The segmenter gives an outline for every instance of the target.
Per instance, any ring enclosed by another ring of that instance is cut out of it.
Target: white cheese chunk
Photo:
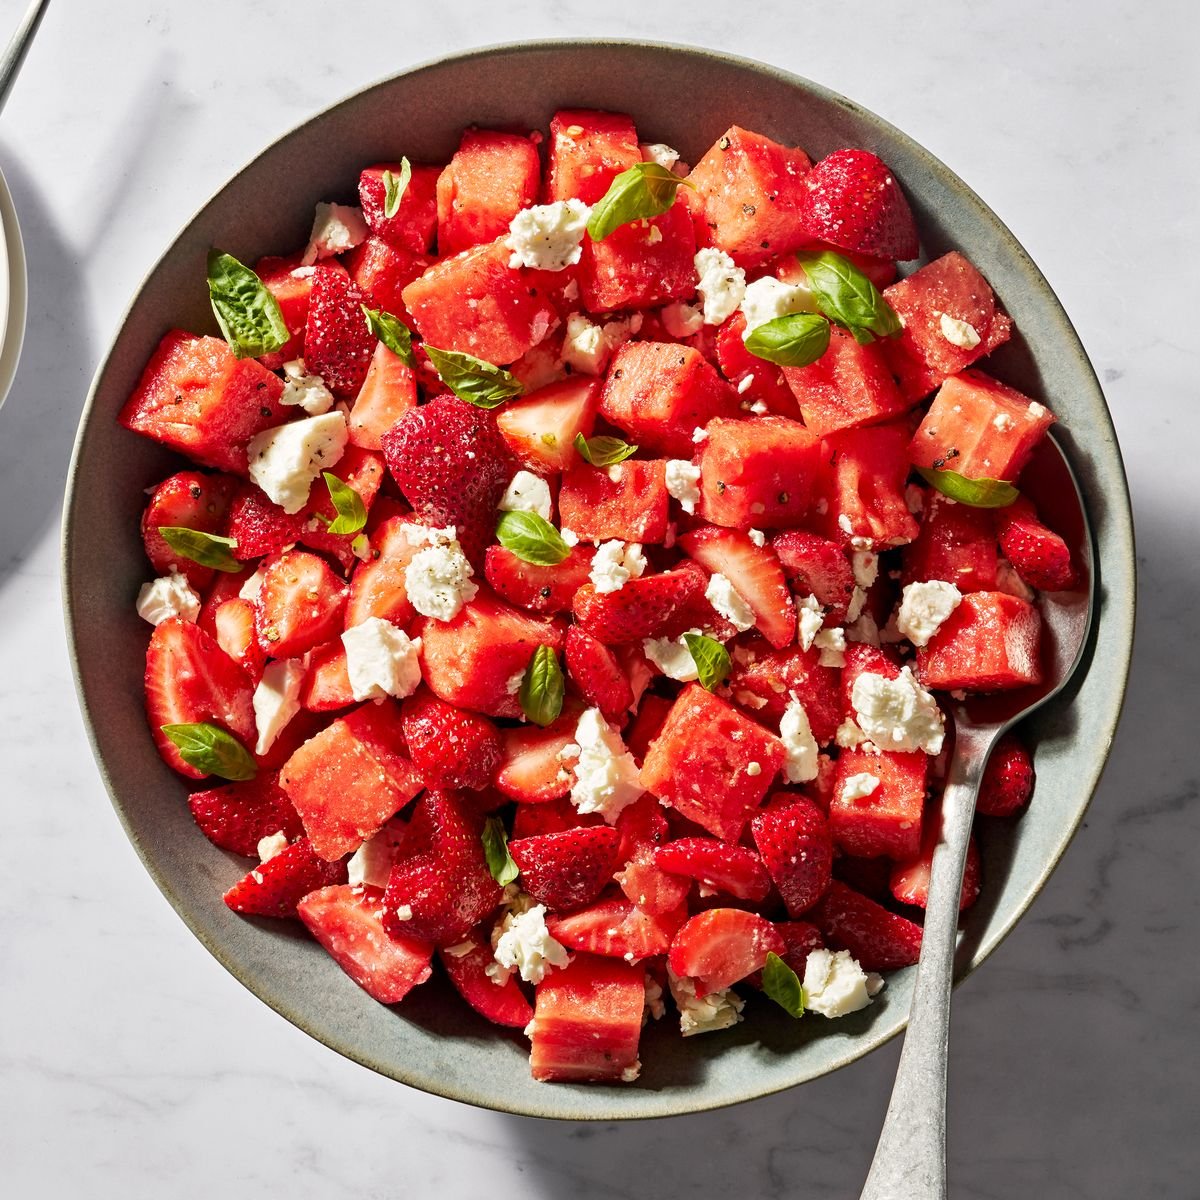
[[[517,970],[524,981],[535,985],[541,983],[550,969],[565,967],[569,961],[567,950],[551,936],[545,922],[546,906],[537,904],[522,912],[508,912],[503,919],[494,949],[494,961],[503,968]]]
[[[417,552],[404,570],[408,599],[419,614],[445,622],[452,620],[478,592],[478,585],[472,580],[473,569],[462,550],[453,528],[431,532],[433,543]]]
[[[279,403],[289,406],[298,406],[311,416],[327,413],[333,406],[335,399],[320,376],[308,373],[304,359],[295,359],[283,364],[285,384]]]
[[[592,560],[590,579],[598,593],[604,594],[618,591],[632,578],[640,578],[646,569],[647,561],[639,543],[628,543],[618,540],[610,540],[599,545]]]
[[[939,323],[940,331],[944,339],[960,349],[970,350],[978,346],[981,340],[977,331],[969,322],[955,318],[944,312],[939,315]]]
[[[824,948],[810,951],[806,961],[803,982],[806,1009],[829,1018],[840,1017],[867,1007],[882,981],[865,973],[855,959],[845,950],[833,952]]]
[[[536,205],[519,211],[511,221],[505,243],[512,252],[509,259],[510,268],[527,268],[551,271],[560,271],[580,261],[582,241],[591,209],[580,200],[573,198],[544,205]]]
[[[780,722],[780,737],[786,753],[785,776],[790,783],[801,783],[816,779],[819,768],[818,747],[805,709],[800,701],[793,696],[789,701]]]
[[[571,801],[580,814],[601,813],[608,824],[615,824],[620,812],[643,794],[638,766],[616,730],[609,726],[597,708],[588,708],[580,717],[576,727],[575,739],[579,752],[575,765],[575,780],[570,793]]]
[[[765,276],[748,284],[739,307],[746,320],[746,328],[743,334],[743,341],[757,327],[777,318],[797,312],[815,310],[815,305],[810,288],[801,284],[789,284],[771,276]]]
[[[699,483],[700,475],[700,467],[688,460],[676,459],[668,459],[665,467],[666,485],[668,493],[679,502],[684,511],[689,514],[694,514],[700,495]]]
[[[732,989],[720,989],[708,992],[702,999],[696,996],[694,980],[685,976],[676,976],[668,965],[668,983],[673,998],[680,1013],[680,1030],[683,1037],[727,1029],[741,1021],[744,1002]]]
[[[287,849],[289,842],[285,833],[280,830],[272,834],[264,837],[259,840],[256,848],[260,863],[265,863]]]
[[[723,324],[743,303],[747,288],[744,270],[736,266],[731,257],[719,248],[706,248],[699,249],[694,258],[694,264],[699,278],[697,291],[702,301],[704,322],[713,325]]]
[[[322,471],[332,470],[342,456],[348,440],[345,415],[337,410],[264,430],[252,438],[247,447],[250,478],[265,494],[289,514],[294,514],[305,506],[312,485]]]
[[[905,666],[895,680],[873,672],[861,674],[854,682],[851,693],[851,701],[859,727],[880,749],[909,751],[920,749],[931,755],[940,753],[944,736],[944,719],[935,699],[914,677],[911,668]]]
[[[410,639],[406,633],[386,619],[371,617],[341,634],[341,638],[346,654],[347,672],[355,701],[380,700],[387,696],[403,698],[412,694],[421,683],[421,673],[419,661],[420,639]]]
[[[853,774],[847,777],[842,788],[842,799],[847,802],[868,797],[874,793],[880,785],[880,778],[870,773],[863,772]]]
[[[520,470],[514,475],[498,505],[500,511],[525,511],[534,513],[549,521],[552,514],[552,499],[549,486],[546,480],[526,470]]]
[[[172,617],[178,617],[190,623],[197,621],[201,608],[200,598],[182,574],[173,570],[169,575],[158,578],[141,586],[136,602],[136,611],[140,617],[155,626]]]
[[[281,732],[300,709],[299,696],[306,674],[303,663],[297,659],[274,660],[267,665],[252,697],[257,733],[256,753],[260,755],[267,753]]]
[[[319,260],[337,255],[357,247],[368,237],[369,229],[360,208],[333,203],[317,203],[308,245],[302,259],[302,265],[311,266]]]
[[[744,631],[755,625],[755,616],[752,608],[736,590],[726,576],[718,572],[711,575],[706,586],[705,595],[716,612],[732,623],[738,631]]]
[[[961,602],[962,594],[954,584],[940,580],[912,582],[904,587],[901,604],[897,616],[897,629],[916,647],[925,647]]]

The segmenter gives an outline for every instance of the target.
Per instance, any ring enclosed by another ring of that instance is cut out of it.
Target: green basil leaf
[[[365,533],[361,533],[351,541],[351,550],[354,555],[361,560],[365,560],[369,557],[371,549],[369,539]]]
[[[381,309],[372,309],[364,304],[361,308],[368,327],[372,334],[407,365],[411,368],[416,365],[411,345],[411,332],[406,325],[393,315]]]
[[[189,765],[207,774],[234,781],[250,780],[256,776],[257,768],[254,759],[243,745],[232,735],[216,725],[204,723],[164,724],[161,729],[178,749],[181,758]]]
[[[830,337],[830,326],[827,318],[819,314],[802,312],[783,316],[756,326],[745,340],[746,349],[759,358],[784,366],[802,367],[817,361],[826,352]]]
[[[500,818],[492,816],[487,818],[481,837],[488,869],[495,881],[502,886],[506,886],[517,878],[519,870],[509,851],[506,831]]]
[[[521,383],[507,370],[466,353],[439,349],[425,343],[424,348],[440,378],[453,393],[461,399],[484,409],[495,408],[508,399],[521,394],[523,390]]]
[[[806,275],[817,306],[830,320],[847,330],[861,344],[869,343],[876,337],[894,336],[902,327],[898,316],[867,276],[845,258],[831,251],[818,253],[798,253],[796,257]]]
[[[571,549],[556,528],[538,514],[525,511],[510,511],[502,514],[497,526],[497,537],[500,543],[523,561],[542,566],[553,566],[563,561],[570,553]]]
[[[574,444],[581,457],[589,464],[600,467],[618,464],[632,456],[639,449],[638,445],[626,443],[621,439],[612,436],[602,435],[588,439],[581,433],[576,435]]]
[[[564,693],[564,677],[554,650],[548,645],[539,645],[528,666],[519,691],[519,701],[523,712],[529,720],[544,727],[549,725],[561,715]]]
[[[711,692],[725,680],[731,669],[731,661],[728,652],[721,643],[705,635],[685,633],[684,640],[696,666],[698,678],[703,687]]]
[[[1009,482],[988,478],[968,478],[952,470],[917,467],[918,473],[936,489],[956,501],[972,507],[987,508],[998,508],[1010,506],[1019,496],[1019,490]]]
[[[236,545],[236,540],[184,527],[160,526],[157,530],[173,551],[182,557],[206,567],[229,573],[236,573],[242,570],[244,565],[233,557],[231,551]]]
[[[327,487],[337,515],[327,526],[328,533],[339,535],[355,534],[366,525],[367,511],[359,492],[330,472],[321,472]]]
[[[694,185],[654,162],[640,162],[615,177],[606,193],[592,209],[587,226],[587,232],[594,241],[601,241],[618,228],[635,220],[658,216],[669,210],[674,203],[678,187],[682,184],[694,189]]]
[[[768,952],[762,975],[763,992],[793,1017],[798,1018],[803,1015],[805,1007],[805,995],[797,974],[780,956],[773,952]]]
[[[276,298],[253,271],[231,255],[212,249],[207,258],[207,278],[211,305],[222,334],[238,358],[259,356],[280,349],[288,342],[290,335]]]
[[[384,217],[390,219],[397,215],[401,201],[410,181],[412,172],[410,162],[405,156],[401,158],[401,168],[398,176],[390,170],[384,170],[381,177],[384,188]]]

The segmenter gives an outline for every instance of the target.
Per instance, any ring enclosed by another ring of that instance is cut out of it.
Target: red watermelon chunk
[[[828,536],[844,545],[857,545],[856,539],[864,539],[876,548],[905,544],[917,536],[919,528],[905,501],[908,464],[907,428],[900,422],[830,435],[824,442],[822,476],[817,489],[826,506],[822,518]]]
[[[947,690],[958,689],[975,692],[1006,690],[1040,683],[1042,679],[1041,652],[1041,617],[1038,609],[1028,602],[1003,592],[981,591],[966,595],[930,641],[928,646],[918,651],[918,674],[925,687]]]
[[[717,330],[715,350],[721,373],[735,388],[741,404],[751,406],[758,404],[764,405],[772,413],[795,419],[800,418],[800,409],[780,367],[751,353],[746,347],[743,337],[746,326],[745,316],[739,311],[726,320]]]
[[[591,206],[602,198],[616,176],[642,160],[636,131],[632,119],[624,114],[590,110],[573,109],[558,111],[551,120],[549,137],[545,195],[547,202],[577,198]]]
[[[281,349],[259,357],[259,361],[271,370],[277,370],[286,362],[303,356],[304,338],[311,288],[313,269],[302,265],[302,253],[285,258],[265,257],[255,264],[254,271],[276,300],[289,333],[289,340]]]
[[[953,502],[932,489],[925,495],[920,532],[916,540],[903,548],[903,583],[941,579],[953,583],[962,593],[993,590],[996,585],[998,560],[996,532],[991,511]]]
[[[925,800],[928,757],[923,751],[872,753],[858,749],[844,749],[837,761],[833,797],[829,812],[829,821],[835,841],[845,853],[864,858],[882,857],[903,860],[915,857],[920,847],[922,814]],[[857,776],[867,776],[877,781],[873,791],[864,796],[856,796],[850,782]]]
[[[469,128],[464,132],[458,149],[437,180],[438,252],[445,257],[506,234],[512,218],[522,209],[536,202],[540,183],[540,161],[537,148],[529,137],[500,131]]]
[[[590,313],[605,313],[620,309],[643,309],[694,296],[696,289],[696,273],[694,262],[696,247],[694,228],[686,205],[678,197],[676,203],[664,213],[656,217],[634,221],[619,227],[600,242],[584,239],[578,279],[583,305]]]
[[[663,543],[667,532],[669,501],[665,477],[665,460],[630,459],[610,467],[596,467],[580,462],[564,475],[558,501],[562,525],[583,539],[596,543],[612,539],[649,544]]]
[[[569,611],[575,594],[580,586],[588,582],[593,552],[591,548],[583,545],[573,548],[566,559],[555,565],[542,565],[526,562],[510,550],[498,545],[487,548],[484,571],[488,582],[500,597],[519,607],[543,615]]]
[[[754,637],[735,648],[732,654],[732,669],[727,682],[732,698],[762,721],[777,727],[792,695],[801,702],[807,714],[814,737],[822,744],[832,741],[841,720],[838,668],[820,665],[820,650],[815,647],[804,650],[797,644],[776,650],[763,639]]]
[[[346,256],[346,266],[354,283],[368,298],[370,306],[391,313],[407,323],[411,321],[403,300],[403,290],[414,280],[423,274],[434,261],[430,256],[396,248],[377,236],[369,236]]]
[[[194,588],[203,588],[213,579],[214,571],[176,553],[159,532],[160,527],[181,527],[213,534],[223,533],[226,516],[239,481],[232,476],[186,471],[171,476],[155,487],[141,519],[141,531],[146,555],[157,572],[164,575],[172,571],[182,573]]]

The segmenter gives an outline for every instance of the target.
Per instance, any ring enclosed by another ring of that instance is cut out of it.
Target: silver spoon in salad
[[[988,759],[1001,734],[1063,690],[1083,660],[1092,621],[1095,588],[1092,540],[1078,484],[1062,450],[1050,435],[1043,439],[1022,478],[1030,480],[1029,495],[1071,548],[1078,581],[1074,590],[1041,593],[1043,683],[1014,691],[971,697],[953,704],[955,744],[942,803],[942,828],[932,862],[922,944],[913,990],[908,1027],[887,1112],[861,1200],[946,1200],[946,1111],[949,1017],[958,929],[959,901],[976,801]]]

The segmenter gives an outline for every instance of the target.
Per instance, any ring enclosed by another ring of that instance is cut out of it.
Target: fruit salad
[[[689,168],[671,146],[643,142],[628,115],[565,109],[543,134],[468,128],[448,164],[365,164],[355,203],[319,202],[307,245],[249,264],[213,248],[206,279],[219,333],[166,332],[118,420],[183,457],[150,492],[140,527],[152,573],[135,606],[151,626],[144,679],[149,732],[165,762],[187,781],[198,830],[243,864],[223,899],[236,914],[302,923],[356,986],[390,1006],[439,972],[481,1018],[526,1034],[536,1080],[635,1081],[643,1027],[670,1019],[685,1038],[760,1019],[771,1006],[818,1023],[868,1008],[890,971],[916,962],[952,728],[946,698],[1036,685],[1041,675],[1039,591],[1073,587],[1072,555],[1020,488],[1022,471],[1054,415],[980,366],[1013,328],[984,276],[957,250],[920,265],[919,233],[898,179],[872,152],[844,147],[815,162],[801,149],[734,125]],[[980,821],[1011,817],[1029,803],[1034,778],[1030,752],[1010,734],[991,759],[979,804]],[[969,909],[985,883],[972,845],[960,905]]]

